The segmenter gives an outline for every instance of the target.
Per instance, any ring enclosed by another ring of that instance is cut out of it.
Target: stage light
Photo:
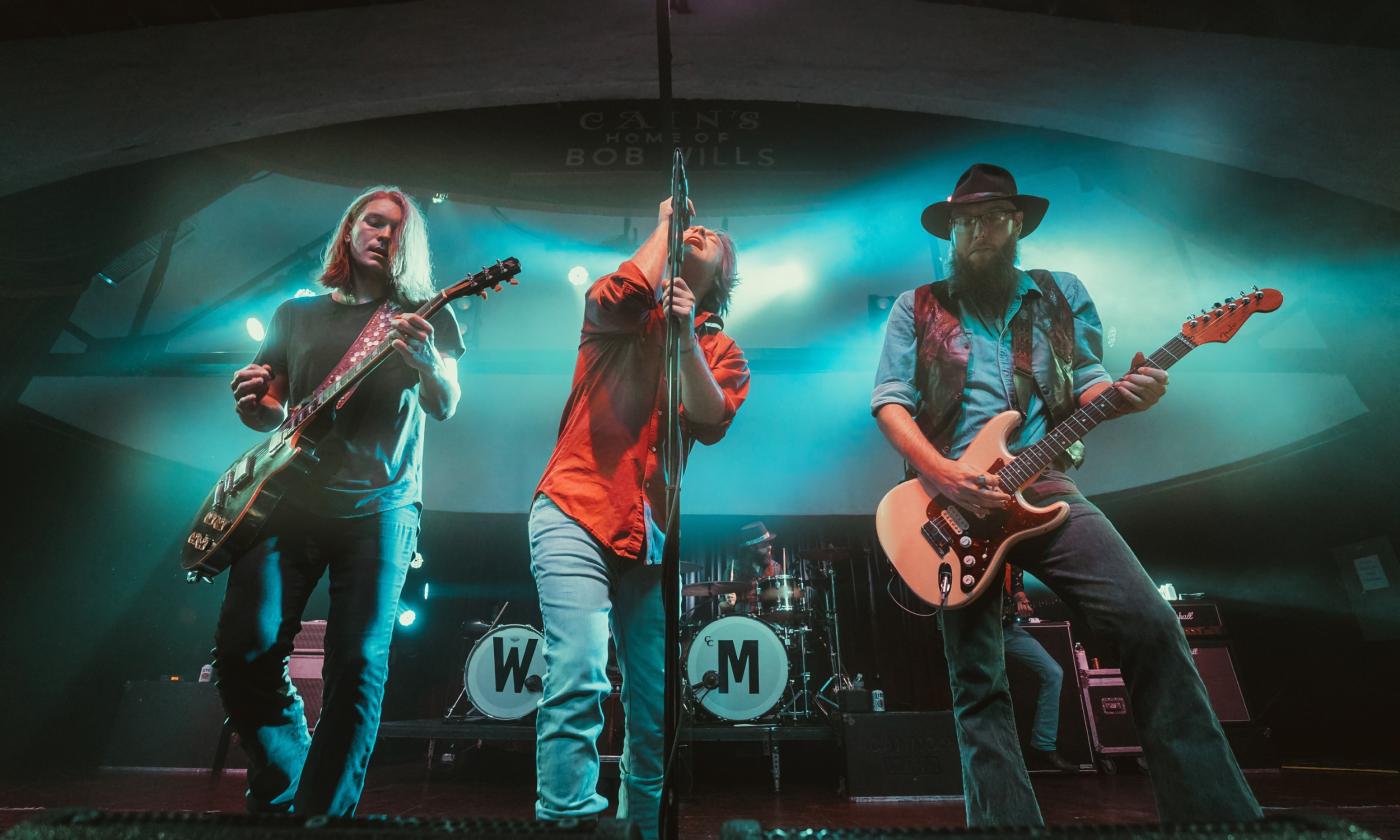
[[[315,296],[319,293],[311,289],[307,288],[301,288],[294,293],[294,298],[302,298]]]
[[[421,568],[424,564],[425,560],[423,556],[420,552],[415,552],[409,564],[410,568],[416,569]]]
[[[265,328],[261,320],[255,317],[250,317],[245,321],[245,326],[249,336],[256,341],[260,341],[264,340],[266,333]]]
[[[110,276],[102,272],[98,272],[94,275],[94,279],[102,282],[110,287],[114,287],[119,283]]]
[[[589,278],[588,270],[583,265],[576,265],[569,270],[568,275],[568,279],[570,283],[576,286],[581,286],[588,282]]]
[[[437,192],[432,195],[431,200],[432,204],[441,204],[448,200],[449,196],[446,192]]]
[[[397,619],[400,626],[404,627],[408,627],[414,624],[417,618],[416,612],[410,608],[401,608]]]
[[[422,596],[425,601],[429,598],[430,588],[430,584],[426,581],[423,586],[423,591]]]

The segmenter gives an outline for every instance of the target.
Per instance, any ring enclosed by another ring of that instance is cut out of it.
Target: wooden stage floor
[[[804,762],[806,772],[786,774],[781,793],[772,792],[766,769],[753,767],[758,756],[743,756],[729,774],[698,766],[682,806],[681,834],[686,838],[716,838],[723,821],[736,818],[756,819],[768,826],[917,826],[954,827],[963,824],[961,801],[852,801],[838,794],[831,778]],[[370,770],[360,814],[435,816],[469,815],[526,818],[532,817],[533,783],[526,752],[462,754],[453,767],[428,769],[422,759],[399,753],[378,758]],[[220,775],[191,771],[100,770],[63,777],[0,783],[0,831],[49,808],[78,806],[120,810],[241,811],[244,773],[233,769]],[[1269,814],[1284,814],[1300,810],[1350,820],[1385,840],[1400,840],[1400,776],[1392,772],[1286,770],[1248,772],[1249,780]],[[1150,779],[1135,772],[1111,776],[1089,773],[1074,776],[1036,775],[1033,781],[1049,824],[1137,823],[1154,821]]]

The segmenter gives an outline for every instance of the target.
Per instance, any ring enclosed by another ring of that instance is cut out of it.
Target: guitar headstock
[[[521,271],[520,263],[516,258],[510,257],[485,267],[479,271],[443,290],[441,294],[445,300],[453,300],[462,297],[479,294],[501,283],[509,280]]]
[[[1250,316],[1257,312],[1270,312],[1279,308],[1284,300],[1282,294],[1276,289],[1260,289],[1256,286],[1252,291],[1241,292],[1238,297],[1226,297],[1223,302],[1216,302],[1209,309],[1203,308],[1201,314],[1193,316],[1183,324],[1181,335],[1195,346],[1213,342],[1228,342]]]

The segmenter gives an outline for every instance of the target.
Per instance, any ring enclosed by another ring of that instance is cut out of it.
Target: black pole
[[[668,314],[665,347],[665,375],[667,386],[667,424],[663,454],[663,473],[666,483],[666,534],[662,560],[662,577],[664,626],[663,774],[658,831],[661,840],[678,840],[679,810],[673,773],[681,716],[681,680],[679,626],[680,604],[679,558],[680,540],[680,483],[684,460],[679,422],[679,342],[683,329],[694,329],[692,324],[681,325]],[[689,222],[688,185],[685,178],[683,156],[678,148],[673,148],[671,164],[671,210],[665,280],[679,276],[684,232]],[[656,0],[659,94],[663,143],[669,145],[673,127],[670,26],[670,0]],[[666,311],[670,313],[673,291],[666,302]]]

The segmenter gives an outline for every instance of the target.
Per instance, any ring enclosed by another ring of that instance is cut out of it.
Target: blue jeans
[[[1051,471],[1027,488],[1026,497],[1038,505],[1060,499],[1070,504],[1069,518],[1057,529],[1022,543],[1010,552],[1008,561],[1035,574],[1085,619],[1094,634],[1117,645],[1124,679],[1153,783],[1158,815],[1163,823],[1256,820],[1263,815],[1237,764],[1209,702],[1177,618],[1131,550],[1101,511],[1083,497],[1066,474]],[[1005,669],[1001,599],[992,594],[942,616],[944,648],[948,662],[962,766],[968,825],[1037,826],[1043,822],[1019,747]]]
[[[610,626],[623,679],[621,698],[625,716],[625,735],[617,816],[637,823],[645,838],[656,838],[663,770],[662,749],[664,620],[660,568],[613,555],[543,494],[534,501],[529,519],[531,562],[543,619],[546,671],[537,716],[537,818],[545,821],[601,814],[608,802],[597,790],[600,763],[597,741],[604,727],[603,702],[612,690],[606,672]]]
[[[1008,621],[1003,623],[1004,650],[1007,658],[1016,660],[1033,673],[1038,682],[1035,711],[1029,742],[1032,748],[1042,751],[1053,751],[1056,747],[1060,698],[1063,679],[1063,670],[1045,648],[1017,623]]]
[[[415,505],[359,518],[327,518],[284,505],[274,513],[261,543],[232,564],[218,625],[214,650],[220,696],[249,758],[247,801],[249,811],[291,811],[308,815],[352,815],[357,805],[378,728],[392,634],[401,590],[419,532],[419,511]],[[323,708],[313,736],[308,735],[303,703],[288,675],[288,660],[307,600],[324,572],[329,572],[330,605],[325,642]]]

